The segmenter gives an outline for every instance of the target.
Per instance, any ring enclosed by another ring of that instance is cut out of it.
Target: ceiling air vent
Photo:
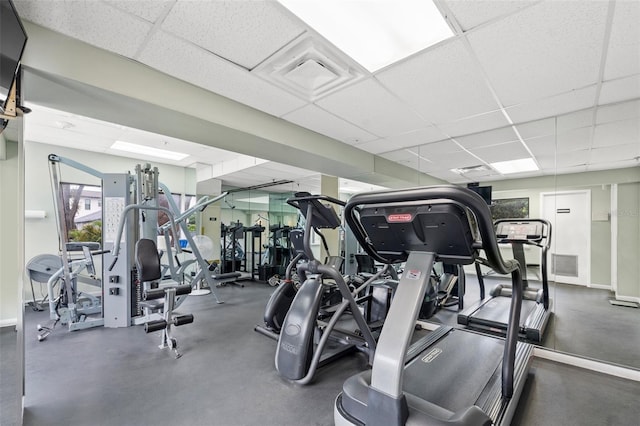
[[[473,166],[463,167],[461,168],[451,169],[452,172],[459,174],[464,174],[472,172],[484,172],[492,170],[487,166],[485,165],[475,165]]]
[[[356,64],[349,65],[350,59],[322,40],[317,40],[308,34],[303,34],[270,57],[250,72],[306,100],[313,101],[346,85],[356,81],[364,77],[364,71]]]

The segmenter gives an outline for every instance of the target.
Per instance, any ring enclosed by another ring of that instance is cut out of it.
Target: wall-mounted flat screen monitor
[[[15,8],[11,0],[0,0],[0,101],[2,101],[2,109],[4,109],[5,103],[19,67],[20,62],[27,40],[27,35]]]
[[[468,189],[469,189],[475,192],[481,196],[488,205],[491,205],[492,201],[492,188],[493,187],[489,186],[468,185]]]

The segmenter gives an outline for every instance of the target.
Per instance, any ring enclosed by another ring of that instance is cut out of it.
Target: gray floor
[[[321,370],[313,384],[305,387],[292,385],[279,378],[274,369],[275,342],[253,331],[253,326],[260,322],[265,303],[273,289],[266,284],[246,283],[246,288],[228,287],[216,290],[227,303],[217,306],[211,296],[189,297],[179,310],[194,313],[195,323],[174,330],[184,356],[176,361],[168,351],[158,349],[158,334],[146,335],[141,327],[118,329],[99,328],[71,333],[60,327],[45,342],[37,342],[36,324],[47,321],[47,313],[25,311],[26,371],[25,425],[331,425],[333,401],[345,379],[366,366],[361,354],[339,361]],[[640,393],[640,384],[554,364],[548,361],[536,360],[514,422],[521,425],[622,425],[637,424],[640,413],[637,397]],[[5,339],[16,338],[4,329],[0,336],[2,353],[2,425],[11,425],[11,418],[5,411],[6,352],[11,349]],[[574,339],[562,329],[563,319],[554,324],[559,333],[553,344],[570,344]],[[628,330],[611,337],[622,346],[630,334]],[[633,362],[638,355],[637,343],[631,356]],[[572,314],[580,317],[582,307]],[[639,310],[618,307],[634,313]],[[564,312],[558,312],[558,318],[565,318]],[[473,293],[470,282],[469,301]]]
[[[548,348],[581,356],[640,369],[640,309],[612,305],[608,302],[614,294],[607,290],[588,288],[581,286],[550,282],[550,290],[552,315],[542,345]],[[468,275],[467,280],[465,303],[470,303],[479,299],[479,292],[477,280],[474,275]],[[437,312],[434,321],[450,325],[457,325],[457,312],[454,308]],[[508,283],[506,279],[496,276],[485,277],[485,285],[487,297],[491,288],[500,283]],[[531,287],[540,287],[539,283],[532,281]]]
[[[630,426],[640,424],[640,405],[637,400],[640,393],[640,383],[622,379],[562,364],[534,358],[528,379],[522,394],[518,410],[512,421],[514,425],[546,426],[553,425],[587,425]]]
[[[305,387],[294,386],[280,379],[274,369],[275,342],[253,331],[253,327],[260,322],[265,303],[273,289],[266,284],[246,283],[246,288],[228,287],[216,290],[226,303],[217,306],[211,296],[189,297],[179,311],[194,313],[195,323],[174,329],[184,356],[176,361],[168,351],[158,349],[158,334],[146,335],[141,327],[122,329],[99,329],[69,333],[62,329],[55,332],[44,342],[36,343],[35,317],[46,316],[41,313],[27,315],[27,395],[25,403],[25,425],[332,425],[332,403],[345,379],[365,367],[365,360],[358,355],[321,370],[314,385]]]
[[[17,334],[14,326],[0,328],[0,424],[11,426],[15,424],[18,411],[18,404],[19,398],[17,394],[18,384],[17,368],[13,367],[17,365]]]

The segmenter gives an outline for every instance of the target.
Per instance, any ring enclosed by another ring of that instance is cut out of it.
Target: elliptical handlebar
[[[311,222],[311,227],[316,228],[323,228],[334,229],[340,226],[341,222],[335,211],[329,206],[322,204],[321,201],[325,201],[343,207],[347,204],[339,199],[324,195],[313,195],[307,192],[297,192],[294,197],[287,199],[288,204],[300,210],[304,216],[307,222]]]
[[[317,232],[324,246],[328,253],[328,247],[324,236],[317,229],[334,229],[341,226],[341,219],[332,207],[321,203],[321,201],[327,201],[336,205],[345,206],[345,202],[329,196],[323,195],[313,195],[307,192],[297,192],[294,197],[287,199],[287,203],[300,211],[306,220],[303,236],[303,245],[305,256],[310,260],[315,260],[311,246],[311,232]]]

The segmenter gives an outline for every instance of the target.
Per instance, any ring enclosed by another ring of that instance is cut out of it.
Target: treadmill
[[[523,297],[519,328],[520,337],[530,342],[539,343],[542,339],[551,313],[547,275],[547,253],[550,247],[551,235],[551,226],[548,221],[541,219],[503,219],[495,222],[495,230],[498,243],[511,244],[514,256],[521,266],[523,281]],[[509,318],[509,308],[511,297],[511,286],[499,284],[490,291],[491,297],[486,300],[482,299],[458,314],[458,323],[474,329],[485,331],[503,336],[505,335]],[[542,288],[538,289],[529,288],[528,284],[524,248],[527,245],[541,248],[541,276]],[[478,278],[482,285],[482,277],[479,273]]]
[[[359,243],[377,261],[387,264],[405,262],[405,268],[379,338],[371,370],[353,376],[344,383],[342,392],[335,400],[334,417],[335,425],[476,425],[509,424],[526,380],[533,346],[518,340],[517,320],[520,316],[522,293],[522,278],[518,261],[502,259],[494,232],[489,208],[480,196],[465,188],[446,185],[430,187],[356,194],[345,206],[345,217]],[[430,283],[431,268],[436,260],[459,265],[474,264],[481,248],[485,251],[488,264],[498,272],[512,275],[513,286],[507,335],[504,339],[467,330],[442,326],[411,345],[414,328],[425,293]],[[470,224],[470,216],[474,217],[479,233]]]

